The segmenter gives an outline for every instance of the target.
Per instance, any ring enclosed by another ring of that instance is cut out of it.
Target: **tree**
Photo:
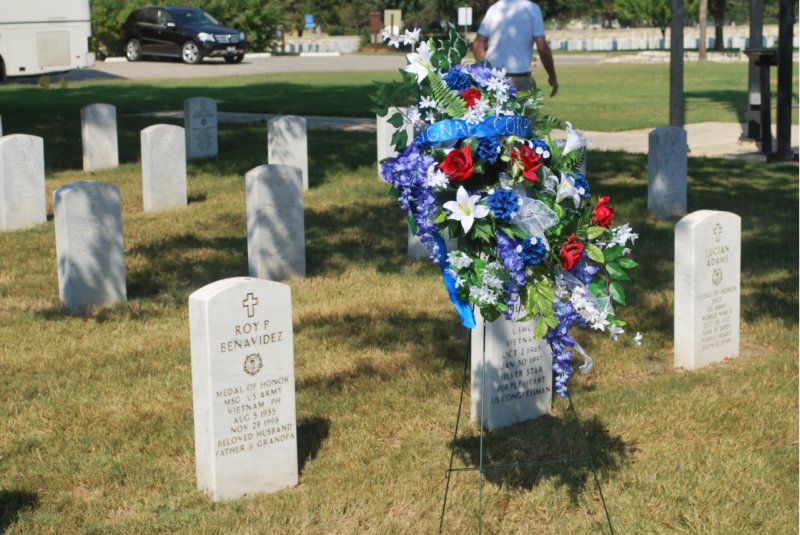
[[[670,0],[617,0],[616,4],[617,12],[621,20],[636,22],[642,21],[647,22],[659,28],[662,34],[662,38],[666,39],[666,28],[670,25],[671,15]]]
[[[698,53],[699,51],[699,60],[703,61],[707,60],[707,14],[708,0],[700,0],[699,7],[699,22],[700,36]]]
[[[715,27],[715,39],[714,50],[722,50],[724,47],[724,39],[723,32],[725,21],[726,0],[712,0],[709,4],[709,11],[714,19]]]

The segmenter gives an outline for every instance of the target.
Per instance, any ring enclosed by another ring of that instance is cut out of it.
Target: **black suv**
[[[123,26],[126,58],[130,61],[138,61],[144,56],[180,57],[185,63],[196,64],[202,62],[204,57],[223,57],[229,63],[240,63],[244,57],[247,46],[245,34],[241,31],[224,27],[210,15],[201,9],[193,7],[146,7],[137,9],[130,14]]]

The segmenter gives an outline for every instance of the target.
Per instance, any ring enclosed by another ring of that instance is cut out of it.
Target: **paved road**
[[[207,59],[200,65],[188,65],[175,61],[145,61],[132,63],[116,58],[96,64],[94,68],[69,72],[65,77],[69,81],[108,79],[144,80],[151,79],[183,79],[205,77],[225,77],[271,73],[314,72],[381,71],[394,71],[406,65],[405,56],[398,54],[367,54],[332,56],[283,56],[265,57],[257,54],[246,56],[242,64],[227,64],[221,59]],[[557,57],[557,65],[598,63],[606,57],[601,54],[590,55],[566,55]]]

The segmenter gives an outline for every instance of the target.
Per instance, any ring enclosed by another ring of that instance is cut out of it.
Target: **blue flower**
[[[479,65],[475,64],[464,66],[462,69],[468,72],[478,87],[484,90],[487,90],[489,81],[493,78],[492,70],[487,61],[486,65]]]
[[[600,267],[588,264],[584,257],[569,271],[586,285],[592,282],[596,274],[600,271]]]
[[[477,158],[492,163],[496,162],[500,152],[501,144],[498,137],[483,137],[478,139],[478,147],[476,153]]]
[[[576,172],[574,176],[575,176],[575,186],[579,193],[582,199],[588,199],[590,196],[590,190],[588,182],[585,177],[581,172]]]
[[[551,153],[550,148],[548,144],[542,140],[537,138],[533,140],[533,151],[537,154],[541,156],[543,161],[545,165],[549,166],[551,162]]]
[[[457,66],[450,69],[442,78],[447,84],[450,89],[460,92],[470,88],[472,84],[468,75],[461,70],[460,66]]]
[[[523,241],[521,255],[526,266],[532,266],[540,263],[545,258],[547,250],[544,244],[543,240],[534,237]]]
[[[519,210],[519,195],[512,189],[504,189],[497,189],[488,195],[487,199],[487,203],[495,219],[503,221],[510,221],[513,214]]]

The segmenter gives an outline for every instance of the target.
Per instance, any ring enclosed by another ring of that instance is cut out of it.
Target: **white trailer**
[[[0,81],[13,77],[37,76],[49,73],[65,72],[74,69],[90,67],[95,64],[95,55],[91,50],[91,28],[89,0],[0,0]]]

